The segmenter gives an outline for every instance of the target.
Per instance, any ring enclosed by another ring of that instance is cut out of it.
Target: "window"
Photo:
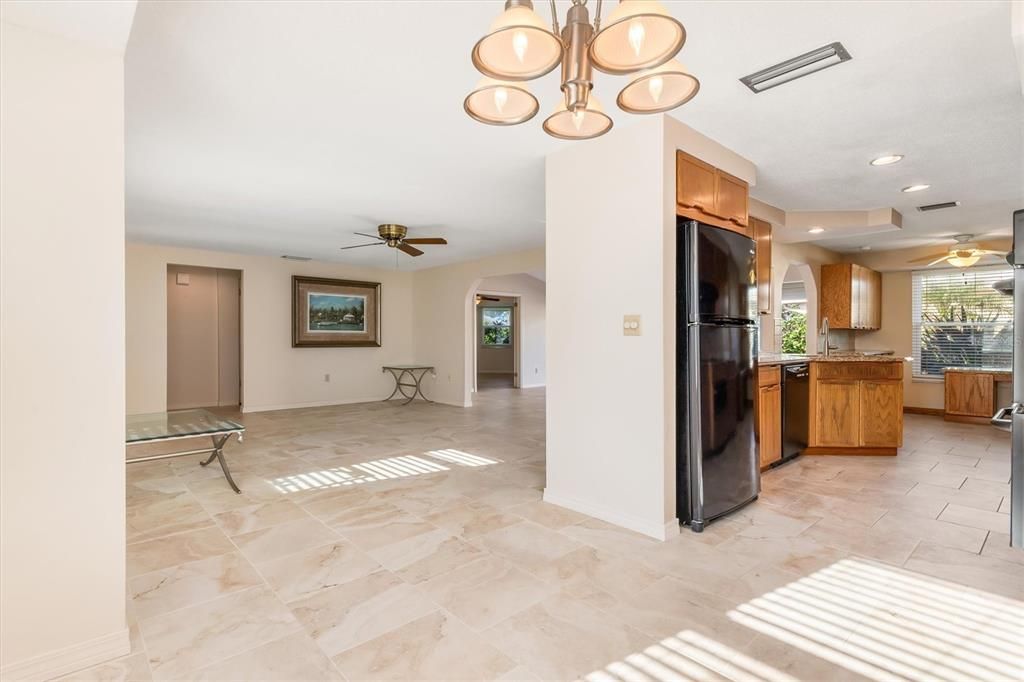
[[[913,340],[914,376],[926,378],[941,378],[945,367],[974,367],[987,366],[1010,367],[1012,358],[1012,337],[1013,305],[1012,298],[993,290],[992,283],[1013,276],[1008,265],[955,270],[913,271]]]
[[[782,310],[781,317],[782,323],[781,352],[786,353],[802,354],[806,353],[807,336],[807,298],[803,281],[788,282],[784,281],[782,292]]]
[[[511,346],[512,340],[512,331],[511,327],[512,317],[512,308],[504,307],[485,307],[481,309],[482,321],[482,344],[486,346]]]

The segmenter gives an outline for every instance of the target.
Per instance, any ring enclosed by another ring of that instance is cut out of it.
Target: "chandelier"
[[[472,63],[484,76],[463,103],[467,114],[481,123],[502,126],[516,125],[531,120],[539,111],[539,103],[525,82],[545,75],[561,64],[561,90],[564,97],[543,123],[544,131],[557,138],[575,140],[595,138],[611,130],[613,123],[593,93],[593,68],[612,75],[635,75],[615,99],[620,109],[637,115],[668,111],[687,102],[697,94],[700,82],[674,59],[686,40],[686,29],[658,2],[651,0],[622,0],[603,23],[601,19],[602,0],[597,0],[595,20],[591,23],[586,0],[572,0],[564,28],[560,30],[554,0],[550,0],[552,23],[550,31],[534,10],[532,0],[506,0],[504,12],[492,23],[489,31],[472,49]]]

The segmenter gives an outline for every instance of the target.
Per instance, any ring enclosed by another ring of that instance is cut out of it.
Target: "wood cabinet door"
[[[748,187],[747,183],[735,177],[721,171],[716,171],[716,191],[715,208],[710,212],[741,227],[748,227]]]
[[[772,251],[772,229],[770,223],[751,217],[750,222],[756,247],[757,304],[759,313],[768,314],[772,313],[772,269],[771,265]]]
[[[870,314],[867,323],[869,328],[877,330],[881,328],[882,314],[882,277],[881,273],[869,269],[870,277],[868,291],[868,307]]]
[[[716,168],[680,151],[677,155],[677,204],[682,207],[691,208],[707,213],[714,213],[714,208],[716,192]]]
[[[862,381],[860,388],[860,445],[867,447],[901,447],[903,428],[903,381]]]
[[[983,417],[991,417],[994,411],[994,376],[989,374],[966,372],[947,372],[944,377],[945,389],[945,412],[955,415]]]
[[[759,452],[759,465],[763,468],[782,458],[782,429],[781,424],[782,410],[781,387],[778,383],[771,386],[761,387],[758,391]]]
[[[849,264],[826,264],[821,267],[821,285],[819,309],[819,319],[828,318],[831,329],[851,329],[854,320],[853,315],[853,266]]]
[[[860,381],[846,381],[820,380],[816,387],[815,414],[816,442],[810,445],[817,446],[858,447],[860,439]]]

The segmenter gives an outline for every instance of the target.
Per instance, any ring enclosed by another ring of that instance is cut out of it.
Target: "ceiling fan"
[[[963,234],[952,236],[957,242],[944,254],[934,254],[924,257],[910,260],[909,263],[926,263],[929,267],[939,263],[946,262],[953,266],[963,268],[973,266],[982,256],[993,255],[1004,255],[1000,251],[985,249],[970,241],[974,235]]]
[[[378,240],[370,243],[340,248],[343,250],[381,245],[385,245],[392,248],[396,248],[406,254],[414,257],[422,255],[424,252],[410,245],[416,244],[423,245],[446,245],[447,241],[443,238],[435,237],[406,239],[408,230],[407,226],[396,224],[382,224],[378,226],[378,235],[374,235],[358,232],[354,234]]]

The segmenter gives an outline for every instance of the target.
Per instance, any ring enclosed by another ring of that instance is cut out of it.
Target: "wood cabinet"
[[[772,229],[770,223],[753,217],[749,218],[750,227],[756,246],[757,307],[760,314],[769,314],[773,313],[772,304]]]
[[[781,373],[779,365],[758,368],[757,417],[755,432],[758,443],[759,467],[763,470],[782,458],[782,406]]]
[[[678,150],[676,176],[677,214],[720,227],[749,235],[748,222],[748,183],[684,152]]]
[[[812,362],[810,372],[810,414],[808,454],[853,454],[894,455],[902,443],[903,421],[903,361],[883,362]]]
[[[822,265],[819,318],[828,318],[831,329],[873,330],[879,329],[881,325],[881,299],[882,289],[880,273],[856,264],[843,263]]]
[[[994,375],[987,373],[947,371],[944,376],[945,390],[944,410],[946,415],[964,417],[970,417],[987,420],[992,416],[995,410],[994,403],[995,386]]]

